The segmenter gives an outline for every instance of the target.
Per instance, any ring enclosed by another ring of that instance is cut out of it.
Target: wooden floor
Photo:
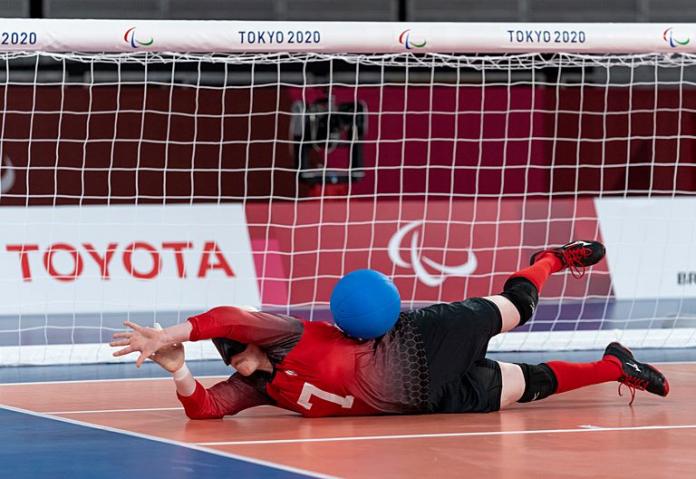
[[[628,397],[618,397],[616,384],[606,384],[572,392],[532,404],[520,405],[500,413],[378,417],[306,419],[276,408],[260,407],[223,420],[191,421],[186,418],[174,394],[173,382],[167,379],[20,384],[0,385],[0,403],[28,410],[197,445],[332,476],[360,478],[448,477],[538,479],[546,477],[595,478],[696,478],[696,363],[660,365],[671,382],[670,397],[662,398],[638,392],[634,406],[628,406]],[[205,384],[213,384],[217,379],[207,378]]]

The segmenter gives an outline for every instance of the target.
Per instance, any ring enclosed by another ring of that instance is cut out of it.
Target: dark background
[[[696,4],[690,0],[586,0],[581,2],[573,0],[374,0],[257,0],[122,0],[117,2],[109,0],[3,0],[0,4],[0,16],[9,17],[183,19],[287,20],[428,21],[493,21],[550,22],[561,21],[584,22],[688,22],[696,19]]]

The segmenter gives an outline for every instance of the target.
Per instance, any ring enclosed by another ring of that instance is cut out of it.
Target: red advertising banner
[[[591,239],[600,237],[593,201],[589,199],[547,201],[543,200],[396,201],[313,201],[297,203],[251,204],[246,205],[247,220],[255,254],[262,301],[266,305],[305,305],[327,302],[334,284],[344,274],[354,269],[371,268],[384,272],[395,280],[404,302],[423,303],[460,300],[467,297],[497,294],[509,274],[526,266],[531,253],[548,245],[561,244],[575,238]],[[559,274],[549,282],[544,291],[546,298],[580,299],[590,295],[605,297],[612,293],[606,264],[600,264],[579,281]]]

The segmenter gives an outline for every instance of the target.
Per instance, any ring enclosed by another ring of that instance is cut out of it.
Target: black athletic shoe
[[[605,255],[605,248],[603,244],[596,241],[577,240],[558,247],[540,251],[533,254],[530,259],[530,265],[534,263],[539,256],[545,253],[552,253],[560,259],[564,267],[568,268],[574,277],[579,278],[583,276],[586,268],[599,262]]]
[[[667,396],[669,392],[669,383],[665,376],[658,370],[654,367],[646,363],[642,363],[637,361],[630,350],[617,342],[612,342],[606,348],[604,354],[604,359],[610,356],[612,360],[618,360],[623,370],[623,375],[617,380],[621,383],[619,387],[619,395],[621,395],[621,385],[627,385],[631,393],[631,400],[629,404],[632,404],[635,396],[635,389],[647,391],[660,396]]]

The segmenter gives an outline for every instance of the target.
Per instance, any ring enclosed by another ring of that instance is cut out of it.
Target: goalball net
[[[607,245],[608,259],[576,279],[567,271],[549,280],[534,320],[518,331],[493,338],[491,350],[592,349],[617,338],[632,347],[687,347],[696,345],[696,55],[696,25],[412,24],[77,21],[9,21],[0,61],[0,354],[2,365],[112,361],[107,343],[125,320],[168,326],[216,305],[249,305],[314,320],[330,320],[328,301],[333,285],[345,272],[371,267],[395,279],[405,308],[498,293],[509,274],[527,265],[531,252],[577,239],[599,239]],[[187,349],[190,358],[217,357],[214,348],[202,343]]]

